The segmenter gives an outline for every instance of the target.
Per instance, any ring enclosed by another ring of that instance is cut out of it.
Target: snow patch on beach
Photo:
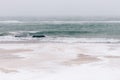
[[[120,49],[120,44],[110,44],[100,43],[102,44],[89,43],[83,44],[85,43],[53,43],[47,42],[49,43],[41,43],[33,44],[35,43],[27,44],[29,43],[15,44],[0,44],[0,49],[11,51],[24,49],[22,50],[27,50],[29,51],[22,52],[10,53],[9,55],[13,55],[22,56],[23,58],[7,59],[0,58],[1,64],[0,68],[8,70],[12,70],[13,69],[17,71],[15,72],[13,72],[5,73],[1,71],[0,72],[0,80],[44,80],[120,80],[120,76],[119,78],[120,72],[120,53],[119,55]],[[82,60],[94,58],[100,59],[99,60],[88,62],[86,64],[86,61],[78,64],[73,63],[69,63],[72,65],[64,65],[63,63],[67,61],[71,61],[77,59],[75,58],[80,58],[77,60]],[[4,56],[8,55],[9,52],[7,53],[0,53],[1,57],[2,56]],[[82,56],[82,54],[85,59],[80,59],[82,58],[78,56]],[[7,54],[5,55],[1,55],[2,54]],[[7,67],[6,65],[7,63]]]
[[[45,72],[41,70],[41,72],[35,72],[23,71],[18,73],[4,74],[0,74],[1,75],[0,78],[2,80],[19,80],[23,79],[21,80],[27,80],[25,79],[34,80],[32,79],[37,80],[82,80],[80,79],[85,80],[120,80],[119,74],[120,76],[120,70],[115,68],[106,68],[99,66],[81,65],[83,66],[77,66],[68,68],[64,68],[60,70],[58,70],[54,72]]]

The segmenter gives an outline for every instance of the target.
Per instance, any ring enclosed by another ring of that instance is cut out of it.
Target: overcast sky
[[[0,0],[0,16],[106,16],[111,15],[116,16],[120,16],[120,0]]]

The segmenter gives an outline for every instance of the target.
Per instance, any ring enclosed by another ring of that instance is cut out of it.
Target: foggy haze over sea
[[[0,0],[0,16],[120,16],[120,8],[119,10],[120,4],[119,6],[120,2],[119,0]]]

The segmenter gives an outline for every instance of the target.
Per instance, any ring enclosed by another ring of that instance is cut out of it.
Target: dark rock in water
[[[31,37],[36,38],[41,38],[46,36],[44,35],[34,35]]]
[[[20,35],[19,35],[15,35],[15,37],[24,37]]]

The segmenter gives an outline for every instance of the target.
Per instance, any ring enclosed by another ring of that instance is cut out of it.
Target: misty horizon
[[[0,16],[120,16],[120,11],[119,7],[120,7],[119,5],[120,1],[116,0],[90,0],[92,1],[86,0],[69,0],[71,1],[67,0],[29,0],[31,1],[27,0],[0,0]]]

